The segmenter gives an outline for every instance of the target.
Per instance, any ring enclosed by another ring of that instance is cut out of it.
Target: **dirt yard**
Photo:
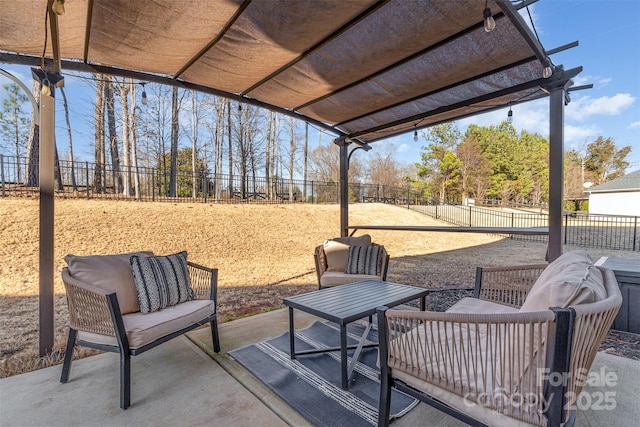
[[[279,307],[283,297],[312,290],[317,287],[312,255],[314,247],[325,239],[339,235],[339,207],[335,205],[237,205],[148,203],[74,200],[57,200],[55,210],[55,310],[56,352],[51,361],[37,361],[38,329],[38,201],[34,199],[0,199],[0,325],[0,378],[56,362],[66,340],[67,308],[59,272],[65,265],[63,258],[68,253],[80,255],[117,253],[149,249],[158,255],[187,250],[189,260],[219,269],[219,314],[222,321]],[[476,266],[508,265],[544,262],[546,244],[505,239],[483,234],[387,231],[371,231],[373,241],[383,244],[391,256],[388,280],[396,282],[426,287],[449,287],[472,286]],[[437,221],[402,207],[378,204],[350,205],[350,225],[443,225]],[[604,255],[640,258],[640,253],[589,249],[594,260]]]

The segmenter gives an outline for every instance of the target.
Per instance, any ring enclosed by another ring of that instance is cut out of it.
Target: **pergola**
[[[0,0],[0,62],[34,66],[34,76],[51,89],[51,95],[40,97],[40,352],[44,353],[53,346],[53,178],[54,88],[65,83],[60,70],[110,74],[200,91],[262,107],[303,120],[336,134],[335,144],[340,145],[341,235],[348,233],[348,167],[349,147],[371,149],[371,144],[385,138],[550,95],[550,159],[549,260],[557,258],[562,252],[563,143],[564,105],[569,101],[568,91],[581,67],[569,69],[553,64],[550,55],[578,44],[574,43],[546,51],[518,11],[537,0],[379,0],[159,0],[153,1],[101,0]],[[59,15],[61,3],[66,12]]]

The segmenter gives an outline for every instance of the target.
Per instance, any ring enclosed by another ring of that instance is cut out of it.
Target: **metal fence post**
[[[4,168],[4,157],[1,153],[0,155],[0,176],[2,191],[2,196],[4,199],[5,195],[5,187]]]
[[[468,206],[469,210],[469,227],[473,226],[472,225],[472,207],[470,206]]]
[[[567,214],[565,214],[565,218],[564,237],[564,242],[565,246],[567,244],[568,236],[568,225],[569,215]]]
[[[90,194],[89,175],[89,163],[87,162],[85,162],[85,170],[86,190],[86,198],[88,199],[90,198]]]
[[[155,168],[153,168],[151,169],[152,175],[152,186],[151,191],[152,197],[152,201],[155,201]]]
[[[202,189],[203,193],[203,203],[205,203],[206,205],[207,199],[208,187],[207,183],[208,184],[206,171],[202,171],[203,181]]]
[[[633,243],[633,249],[631,250],[635,251],[637,247],[637,232],[638,220],[638,216],[634,217],[634,224]]]

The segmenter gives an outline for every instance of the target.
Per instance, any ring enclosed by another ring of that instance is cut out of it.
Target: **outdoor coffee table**
[[[423,288],[380,281],[373,281],[369,280],[333,287],[291,297],[284,299],[284,304],[289,307],[290,349],[290,355],[293,360],[300,355],[314,354],[340,350],[341,354],[341,366],[342,388],[347,390],[350,379],[363,347],[377,346],[378,344],[364,344],[372,325],[371,316],[376,313],[377,308],[382,306],[393,307],[415,299],[420,299],[420,309],[424,311],[425,303],[425,297],[429,294],[429,290]],[[340,328],[340,347],[324,349],[318,349],[295,352],[294,308],[303,311],[338,324]],[[346,328],[349,323],[369,316],[369,323],[362,337],[357,345],[347,346],[347,332]],[[349,366],[347,366],[347,350],[356,349]]]

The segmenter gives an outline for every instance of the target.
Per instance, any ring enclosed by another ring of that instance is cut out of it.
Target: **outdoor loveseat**
[[[70,255],[64,257],[68,265],[62,272],[69,308],[69,333],[61,378],[62,383],[68,382],[74,346],[78,345],[120,353],[120,408],[125,409],[130,406],[130,358],[209,322],[211,328],[214,352],[220,351],[216,314],[217,300],[217,269],[208,268],[186,261],[187,252],[166,256],[154,256],[150,251],[115,255],[78,256]]]
[[[464,298],[445,312],[423,312],[380,308],[378,314],[380,344],[381,386],[379,426],[388,426],[391,386],[401,390],[472,425],[508,426],[521,425],[553,426],[572,425],[575,420],[577,399],[583,387],[595,356],[622,303],[622,297],[613,272],[593,265],[585,251],[574,251],[563,255],[549,265],[478,269],[474,298]]]
[[[319,289],[330,287],[366,280],[386,281],[389,258],[388,253],[382,245],[372,243],[370,235],[365,235],[356,237],[350,236],[333,238],[316,247],[314,253],[314,258]]]

